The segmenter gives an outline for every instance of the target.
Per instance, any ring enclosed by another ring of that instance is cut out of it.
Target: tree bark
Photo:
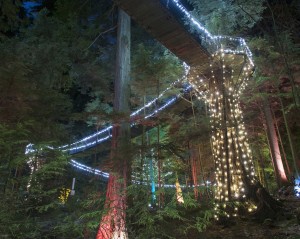
[[[129,116],[130,78],[130,18],[123,10],[119,9],[118,14],[117,50],[116,61],[116,72],[114,88],[114,112],[124,114],[125,118],[114,123],[113,128],[111,154],[112,169],[110,175],[107,191],[105,206],[107,210],[101,221],[96,239],[115,239],[113,238],[123,239],[128,238],[125,221],[126,197],[126,189],[128,178],[128,171],[130,168],[130,152],[127,150],[130,149],[130,129]]]
[[[271,153],[273,160],[274,167],[276,171],[277,181],[278,185],[281,186],[288,184],[288,180],[285,171],[282,159],[278,142],[278,139],[275,128],[271,111],[270,106],[268,101],[264,97],[263,102],[263,109],[266,121],[267,130],[267,134],[269,139]]]
[[[286,167],[287,173],[289,177],[291,176],[291,172],[289,164],[287,160],[287,159],[284,147],[282,140],[281,135],[278,124],[275,117],[274,111],[271,109],[273,119],[275,127],[276,133],[277,131],[278,141],[281,148],[282,156],[283,156]]]
[[[281,104],[281,109],[283,116],[286,130],[289,142],[291,152],[292,156],[293,163],[295,176],[297,178],[299,178],[299,171],[297,163],[296,155],[293,141],[291,135],[290,129],[287,120],[286,115],[284,110],[284,106],[281,98],[279,96],[280,106]]]

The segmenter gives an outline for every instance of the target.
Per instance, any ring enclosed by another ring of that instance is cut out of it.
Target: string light
[[[101,170],[90,167],[76,161],[76,160],[73,159],[68,163],[72,166],[80,170],[96,175],[101,176],[105,179],[106,179],[109,177],[109,173],[101,171]],[[132,182],[136,184],[140,184],[147,185],[149,184],[145,181],[141,182],[139,180],[135,180],[135,177],[133,177]],[[164,184],[163,187],[168,188],[176,188],[176,184]],[[212,184],[211,183],[209,180],[205,183],[208,185]],[[187,186],[190,187],[199,187],[200,185],[194,185],[192,186]],[[186,188],[186,185],[182,185],[181,187]],[[156,187],[158,187],[158,184],[155,184]],[[200,186],[205,186],[205,184],[203,184]]]
[[[244,39],[239,37],[231,37],[227,36],[213,35],[200,23],[193,17],[185,7],[181,4],[179,0],[171,0],[175,5],[188,20],[189,18],[190,22],[206,37],[201,37],[202,42],[204,40],[207,44],[208,48],[211,47],[212,49],[212,55],[219,48],[223,49],[224,53],[237,54],[246,54],[249,60],[250,64],[253,68],[254,64],[252,53],[249,48]],[[230,45],[235,42],[237,43],[236,49],[232,50],[233,49],[224,49],[224,45],[222,48],[220,44],[225,42],[226,41],[230,41]],[[167,5],[169,1],[170,0],[167,1]]]
[[[103,177],[104,179],[108,179],[109,175],[109,173],[101,171],[101,170],[90,167],[76,161],[77,160],[72,159],[69,163],[70,163],[70,165],[80,170],[96,175]],[[138,180],[133,179],[132,182],[136,184],[139,184],[148,185],[146,181],[141,182]],[[172,184],[164,184],[163,186],[166,188],[176,188],[176,185]],[[156,187],[159,185],[155,184]],[[185,187],[184,185],[181,187]]]
[[[298,197],[300,197],[300,178],[295,178],[294,183],[295,186],[294,187],[295,195]]]
[[[98,169],[92,168],[83,164],[82,164],[78,162],[73,159],[72,160],[71,158],[70,163],[72,166],[84,171],[100,176],[105,177],[103,178],[108,178],[109,176],[109,174]]]

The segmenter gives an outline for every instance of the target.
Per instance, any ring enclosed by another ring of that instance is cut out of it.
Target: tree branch
[[[105,31],[100,33],[94,40],[86,49],[87,51],[99,38],[99,37],[106,33],[111,31],[115,29],[117,26],[116,24],[115,26]]]

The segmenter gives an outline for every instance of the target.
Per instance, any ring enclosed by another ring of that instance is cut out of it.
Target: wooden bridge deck
[[[184,27],[182,23],[175,15],[171,10],[173,2],[169,0],[170,10],[159,0],[114,0],[114,2],[130,16],[134,20],[140,25],[151,35],[160,42],[174,54],[179,58],[191,66],[200,66],[208,63],[210,55],[205,48],[201,45],[200,40],[191,35]]]

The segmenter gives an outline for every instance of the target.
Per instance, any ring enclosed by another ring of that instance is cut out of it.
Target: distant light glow
[[[296,178],[294,182],[295,185],[294,188],[295,193],[296,197],[300,197],[300,178]]]

